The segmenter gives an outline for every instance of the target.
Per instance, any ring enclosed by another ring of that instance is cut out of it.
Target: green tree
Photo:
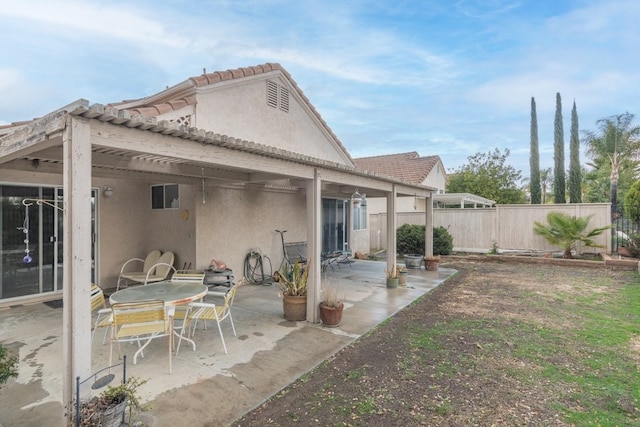
[[[569,183],[569,203],[582,203],[582,180],[579,153],[580,149],[577,108],[574,100],[571,116],[570,150]]]
[[[551,168],[547,168],[540,171],[540,178],[542,194],[542,203],[545,204],[547,203],[547,196],[550,196],[553,186],[553,177]]]
[[[625,205],[625,212],[628,218],[633,221],[637,224],[640,224],[640,181],[636,181],[629,189],[626,194],[624,199]]]
[[[468,163],[462,166],[451,175],[447,184],[447,193],[470,193],[493,200],[500,204],[511,204],[526,203],[525,193],[520,189],[518,184],[522,179],[521,172],[506,164],[506,160],[511,152],[507,149],[502,152],[497,148],[487,153],[477,153],[467,158]]]
[[[566,203],[565,186],[564,153],[564,145],[563,124],[561,98],[560,93],[556,93],[556,108],[554,124],[554,203]]]
[[[587,164],[592,167],[594,173],[590,173],[589,181],[593,184],[597,184],[596,189],[602,189],[602,181],[608,174],[609,188],[609,200],[612,206],[612,217],[617,213],[617,205],[619,189],[622,196],[629,187],[634,176],[634,172],[638,165],[638,157],[640,153],[640,127],[634,124],[634,114],[626,113],[609,117],[596,121],[598,127],[596,131],[583,131],[583,142],[587,149],[586,153],[592,161]]]
[[[535,98],[531,97],[531,130],[530,153],[530,174],[529,187],[531,202],[531,204],[541,204],[541,199],[540,170],[539,165],[539,153],[538,130]]]
[[[597,227],[587,232],[587,226],[593,215],[585,217],[579,217],[571,216],[562,212],[552,211],[547,216],[547,225],[536,221],[534,223],[534,233],[540,235],[546,239],[552,244],[560,247],[563,251],[563,258],[572,258],[572,251],[575,250],[578,242],[582,242],[585,246],[592,247],[603,247],[602,245],[598,245],[593,238],[601,234],[612,226]]]

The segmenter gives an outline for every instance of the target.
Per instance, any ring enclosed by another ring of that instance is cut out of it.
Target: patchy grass
[[[457,266],[461,273],[334,357],[331,361],[315,370],[302,382],[294,384],[295,393],[283,393],[238,421],[237,426],[264,425],[322,425],[345,426],[428,425],[437,426],[482,425],[591,426],[639,426],[640,421],[640,281],[635,273],[617,273],[600,270],[546,266],[490,263]]]

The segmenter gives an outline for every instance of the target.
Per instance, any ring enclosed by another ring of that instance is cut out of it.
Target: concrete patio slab
[[[177,356],[173,357],[173,373],[169,375],[166,340],[153,341],[135,365],[129,360],[127,375],[149,380],[140,390],[143,400],[151,404],[151,410],[138,416],[138,420],[153,426],[198,425],[228,425],[395,313],[455,274],[454,270],[442,268],[437,271],[409,270],[407,286],[390,289],[385,287],[384,262],[359,261],[325,272],[323,280],[338,287],[346,299],[342,325],[336,328],[327,328],[306,322],[292,322],[284,320],[277,285],[246,285],[239,288],[232,311],[237,334],[234,338],[229,322],[222,326],[229,354],[224,354],[216,326],[210,323],[208,330],[199,329],[195,335],[196,351],[183,343]],[[0,424],[6,426],[37,426],[62,424],[62,309],[39,304],[0,309],[1,342],[20,354],[19,375],[0,388]],[[92,345],[92,365],[95,371],[108,366],[109,344],[102,345],[103,331],[99,330]],[[123,351],[132,355],[136,346],[124,344]]]

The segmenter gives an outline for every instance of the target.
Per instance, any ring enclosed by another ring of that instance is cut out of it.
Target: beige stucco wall
[[[123,263],[132,258],[144,258],[150,251],[157,249],[164,253],[168,251],[174,252],[175,257],[174,266],[179,269],[190,262],[195,263],[195,220],[193,216],[194,192],[193,187],[188,185],[180,185],[180,209],[151,209],[150,187],[165,182],[142,182],[126,180],[103,181],[101,185],[111,185],[114,194],[107,199],[100,191],[99,203],[100,245],[100,286],[104,288],[115,287],[120,269]],[[183,211],[188,212],[187,220],[183,216]]]
[[[443,166],[441,162],[438,162],[433,168],[426,178],[423,182],[423,186],[424,185],[438,189],[438,193],[444,193],[446,186],[446,180],[445,171]]]
[[[285,112],[267,105],[266,100],[266,75],[249,81],[243,80],[240,84],[233,82],[210,89],[214,94],[203,92],[199,93],[194,126],[214,132],[287,150],[343,164],[349,164],[346,158],[336,145],[329,142],[329,135],[320,131],[320,123],[312,119],[313,115],[301,104],[294,90],[290,90],[289,112]],[[287,84],[282,80],[271,75],[271,80],[276,80],[280,84]]]
[[[206,203],[196,203],[196,242],[198,258],[196,264],[197,268],[205,269],[213,258],[224,261],[233,271],[237,279],[242,276],[245,255],[253,248],[257,248],[271,260],[273,271],[277,269],[282,259],[282,247],[280,237],[274,230],[289,230],[285,234],[285,242],[306,241],[306,196],[300,192],[284,192],[254,188],[229,188],[209,187],[207,190]]]

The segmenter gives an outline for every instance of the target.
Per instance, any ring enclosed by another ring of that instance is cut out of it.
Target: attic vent
[[[288,112],[289,110],[289,90],[281,86],[280,89],[280,109],[283,111]]]
[[[278,108],[285,112],[289,112],[289,90],[284,87],[276,82],[271,80],[267,80],[267,105],[274,108]]]
[[[191,115],[186,115],[188,116],[182,116],[174,120],[170,120],[170,122],[175,122],[179,125],[181,126],[190,127],[191,119]]]
[[[267,105],[268,105],[274,108],[277,108],[278,102],[278,85],[277,83],[273,81],[267,80]]]

